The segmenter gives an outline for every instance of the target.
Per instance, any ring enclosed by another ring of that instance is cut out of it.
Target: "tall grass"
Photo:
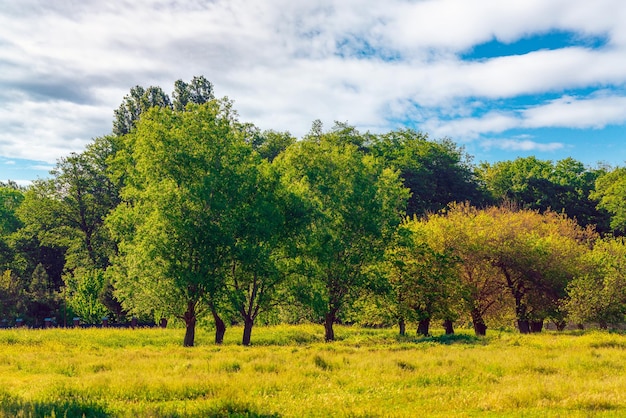
[[[315,325],[255,327],[254,345],[247,348],[238,344],[241,329],[229,330],[224,346],[213,346],[209,332],[199,332],[195,348],[181,348],[181,330],[146,329],[8,330],[0,331],[0,416],[242,416],[349,416],[354,417],[393,416],[626,416],[626,335],[603,332],[527,335],[499,331],[481,340],[468,333],[446,336],[439,334],[429,338],[397,337],[395,330],[377,330],[338,326],[339,341],[329,344],[323,343],[323,329]]]

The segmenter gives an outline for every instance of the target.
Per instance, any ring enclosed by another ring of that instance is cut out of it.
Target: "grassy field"
[[[218,347],[212,345],[210,331],[199,330],[196,348],[186,349],[180,346],[184,330],[172,329],[120,330],[116,329],[38,330],[0,330],[0,416],[238,416],[245,417],[268,416],[344,416],[349,417],[426,416],[626,416],[626,335],[605,332],[557,333],[524,336],[511,332],[491,331],[487,338],[477,339],[468,332],[449,337],[437,334],[427,339],[399,338],[394,330],[377,330],[338,326],[336,331],[339,341],[331,344],[323,343],[323,327],[314,325],[255,327],[252,347],[243,347],[238,344],[242,329],[228,329],[225,345]]]

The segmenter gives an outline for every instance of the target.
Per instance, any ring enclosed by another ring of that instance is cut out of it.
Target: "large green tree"
[[[408,194],[395,171],[385,168],[382,161],[361,151],[357,144],[364,140],[357,131],[339,124],[333,131],[322,132],[319,126],[315,126],[311,133],[301,141],[288,148],[278,159],[286,184],[306,198],[310,205],[311,221],[307,228],[306,239],[301,242],[300,251],[308,266],[299,292],[323,319],[325,326],[325,340],[330,341],[335,339],[333,325],[346,304],[357,297],[370,283],[372,276],[370,266],[383,258],[384,250],[401,218]]]
[[[258,165],[260,158],[245,141],[230,102],[226,100],[213,100],[201,105],[188,105],[185,112],[156,107],[144,114],[131,134],[123,137],[123,148],[115,160],[117,176],[125,176],[125,185],[122,192],[123,202],[112,214],[108,222],[118,241],[120,252],[110,272],[115,279],[118,294],[128,309],[138,313],[159,312],[179,318],[186,324],[184,346],[194,346],[196,319],[207,310],[212,313],[216,328],[216,343],[222,343],[225,329],[219,306],[224,297],[229,263],[232,259],[237,230],[245,222],[251,195],[257,191]]]

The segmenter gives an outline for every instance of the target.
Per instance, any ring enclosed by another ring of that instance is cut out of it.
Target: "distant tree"
[[[299,248],[308,268],[298,288],[301,300],[306,300],[324,320],[326,342],[335,340],[333,325],[346,304],[355,299],[370,283],[371,264],[381,260],[386,246],[400,220],[408,192],[401,184],[396,172],[385,168],[381,161],[360,151],[358,145],[362,140],[356,131],[340,124],[336,129],[326,133],[314,128],[310,135],[288,148],[277,160],[286,183],[309,202],[311,210],[311,221],[307,228],[306,237]]]
[[[175,89],[172,95],[173,99],[173,109],[182,112],[189,103],[202,104],[214,99],[213,84],[207,80],[204,76],[194,76],[188,84],[182,80],[177,80],[174,85]]]
[[[404,184],[411,192],[407,207],[407,215],[411,216],[415,215],[422,216],[427,213],[433,213],[445,208],[450,202],[463,202],[468,201],[475,205],[480,206],[485,202],[485,196],[474,175],[470,157],[463,149],[447,138],[435,141],[429,140],[426,134],[407,129],[391,132],[370,138],[368,142],[368,149],[373,155],[383,159],[390,166],[399,171]]]
[[[59,293],[55,291],[51,287],[48,275],[43,265],[39,264],[33,273],[32,278],[25,296],[28,298],[28,314],[31,318],[35,326],[43,326],[45,318],[52,318],[56,316],[59,305]]]
[[[171,107],[171,103],[168,95],[164,93],[160,87],[151,86],[146,89],[140,86],[136,86],[131,89],[129,94],[124,97],[123,101],[118,108],[114,111],[113,134],[119,136],[125,135],[132,130],[142,114],[152,107]]]
[[[609,218],[607,212],[596,207],[598,202],[593,196],[596,180],[604,175],[605,169],[601,168],[595,169],[586,168],[582,163],[571,158],[567,158],[556,162],[541,160],[534,157],[527,157],[509,161],[498,162],[493,164],[482,163],[477,170],[478,176],[498,203],[513,202],[522,208],[536,210],[543,212],[549,210],[560,213],[565,213],[570,217],[576,219],[581,226],[594,225],[601,232],[607,232],[609,228]]]
[[[24,283],[15,273],[10,270],[4,270],[0,275],[0,320],[5,319],[7,320],[19,317],[23,317],[27,309],[27,299],[24,293]]]
[[[24,192],[16,185],[4,185],[0,184],[0,270],[11,269],[13,262],[15,249],[11,242],[10,236],[14,233],[21,227],[21,223],[16,213],[24,198]]]
[[[591,197],[599,202],[598,207],[603,210],[607,211],[611,214],[610,225],[614,230],[618,231],[622,234],[626,232],[626,168],[622,167],[618,167],[610,171],[603,176],[598,177],[595,184],[595,190],[591,193]]]
[[[280,132],[269,130],[270,131],[265,131],[259,134],[256,139],[252,144],[256,151],[265,159],[271,162],[297,140],[288,132]]]

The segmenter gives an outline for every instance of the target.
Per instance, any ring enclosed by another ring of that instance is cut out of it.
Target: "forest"
[[[588,166],[570,158],[554,162],[530,157],[492,163],[477,163],[450,138],[430,139],[427,134],[404,128],[374,135],[339,121],[329,129],[314,120],[308,134],[298,140],[288,132],[261,129],[240,119],[230,99],[215,97],[212,84],[202,76],[176,82],[171,97],[159,87],[133,87],[115,112],[111,134],[93,139],[84,150],[59,159],[48,178],[38,179],[26,188],[10,182],[0,184],[0,319],[3,327],[14,326],[19,319],[29,327],[43,327],[46,319],[58,326],[69,326],[75,317],[85,324],[99,324],[104,316],[112,324],[125,324],[136,318],[143,323],[159,322],[162,317],[182,326],[185,346],[194,346],[197,325],[213,329],[215,343],[221,343],[229,325],[243,325],[242,345],[251,345],[254,324],[313,323],[323,327],[325,341],[336,340],[334,324],[355,324],[374,327],[396,327],[401,335],[411,331],[427,337],[434,322],[454,334],[454,327],[472,327],[478,337],[497,327],[515,326],[521,333],[540,332],[547,323],[562,331],[567,326],[617,327],[624,322],[626,307],[626,167]]]

